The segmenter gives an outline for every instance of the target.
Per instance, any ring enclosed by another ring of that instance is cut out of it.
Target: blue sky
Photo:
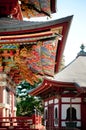
[[[80,47],[82,43],[86,46],[86,13],[85,15],[86,9],[86,0],[57,0],[57,13],[53,15],[52,14],[52,19],[57,19],[68,16],[73,15],[74,15],[73,19],[69,32],[68,37],[66,42],[65,51],[64,49],[65,63],[66,65],[76,58],[77,54],[80,50]],[[41,19],[39,20],[45,20],[43,19],[45,18]]]
[[[58,8],[57,14],[56,14],[53,16],[59,18],[71,15],[74,15],[72,23],[70,29],[67,40],[65,49],[64,53],[66,64],[70,63],[72,60],[76,58],[77,54],[80,50],[80,45],[83,43],[86,47],[86,13],[85,15],[86,9],[86,0],[81,1],[83,0],[57,0],[57,10]]]

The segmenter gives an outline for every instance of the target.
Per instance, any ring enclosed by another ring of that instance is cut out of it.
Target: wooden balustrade
[[[38,129],[39,130],[40,128],[40,130],[45,128],[42,126],[42,124],[41,119],[42,121],[41,116],[37,115],[33,115],[32,117],[0,117],[0,128],[7,129],[7,130],[12,129],[22,129],[26,130],[24,129],[31,130],[37,130]]]

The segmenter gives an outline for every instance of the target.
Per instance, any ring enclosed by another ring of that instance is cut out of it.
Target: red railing
[[[42,119],[40,115],[34,115],[31,117],[0,117],[0,128],[5,128],[9,130],[10,129],[15,129],[19,130],[18,129],[24,130],[28,129],[26,130],[41,130],[42,129],[43,130],[44,128],[44,126],[42,124]]]

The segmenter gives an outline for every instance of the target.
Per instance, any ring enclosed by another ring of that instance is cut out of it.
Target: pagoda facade
[[[48,77],[48,76],[44,79],[42,84],[37,88],[31,92],[29,93],[32,95],[39,96],[43,99],[44,103],[44,121],[46,128],[51,130],[52,129],[64,128],[64,129],[68,128],[73,130],[74,129],[86,130],[86,116],[85,118],[86,111],[86,77],[85,79],[86,71],[86,53],[84,50],[84,45],[81,46],[81,51],[80,51],[75,59],[61,71],[59,73],[55,74],[53,78]]]
[[[17,0],[2,0],[4,1],[0,1],[0,31],[0,74],[4,75],[5,73],[6,77],[6,81],[7,80],[6,84],[1,84],[3,80],[1,77],[0,82],[0,86],[1,90],[3,86],[1,99],[6,98],[5,96],[4,98],[5,92],[4,94],[5,89],[9,92],[8,96],[11,96],[11,102],[13,106],[11,106],[9,111],[8,105],[2,105],[5,103],[4,100],[0,100],[1,102],[1,108],[2,108],[0,112],[2,117],[5,116],[15,116],[15,104],[14,106],[15,89],[16,85],[20,83],[23,80],[25,80],[32,85],[34,85],[34,83],[39,81],[40,75],[43,79],[46,76],[53,77],[55,73],[59,72],[59,67],[60,63],[66,43],[67,38],[72,20],[73,16],[70,16],[54,20],[43,22],[23,21],[23,16],[27,16],[27,14],[29,18],[35,16],[50,16],[51,13],[56,11],[56,10],[55,6],[56,2],[55,0],[42,0],[36,2],[33,0],[29,1],[29,4],[27,0],[21,0],[20,2]],[[8,84],[9,82],[7,79],[11,80],[10,84]],[[47,2],[46,6],[45,7],[45,3]],[[11,105],[8,102],[9,106]]]
[[[73,16],[70,16],[56,20],[49,21],[43,22],[20,21],[14,19],[8,18],[1,18],[0,21],[1,26],[0,27],[0,45],[1,61],[0,70],[6,72],[11,79],[17,84],[23,80],[23,79],[30,83],[30,84],[34,85],[34,82],[38,82],[39,75],[48,75],[52,76],[55,74],[54,73],[58,72],[61,59],[64,49],[69,29],[72,19]]]

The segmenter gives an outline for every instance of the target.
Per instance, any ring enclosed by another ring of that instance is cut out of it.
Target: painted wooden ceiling
[[[24,16],[25,17],[29,18],[34,17],[45,16],[49,16],[52,14],[50,13],[55,13],[56,11],[56,0],[2,0],[4,1],[0,1],[0,17],[6,16],[10,16],[17,19],[22,20]]]

